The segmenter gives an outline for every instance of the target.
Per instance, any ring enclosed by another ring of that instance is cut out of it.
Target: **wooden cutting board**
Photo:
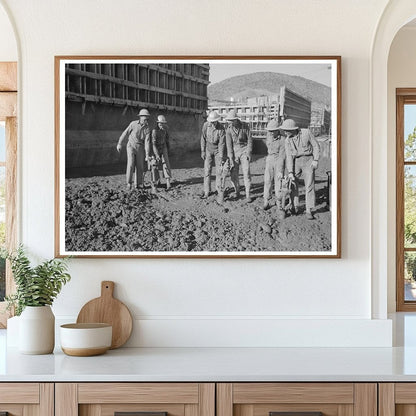
[[[103,281],[101,284],[101,296],[90,301],[83,306],[78,315],[77,319],[77,323],[107,323],[112,325],[112,340],[111,349],[117,348],[123,345],[130,337],[132,330],[132,317],[127,307],[120,301],[113,297],[113,293],[115,284],[111,281]]]

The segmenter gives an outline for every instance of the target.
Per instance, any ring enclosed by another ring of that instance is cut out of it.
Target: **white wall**
[[[5,8],[0,6],[0,61],[18,61],[18,54],[16,40],[11,22]]]
[[[300,0],[293,2],[282,0],[213,0],[207,3],[188,0],[166,0],[162,3],[149,0],[91,0],[87,2],[80,0],[0,0],[9,7],[21,40],[21,113],[21,241],[40,257],[52,257],[54,252],[54,86],[53,55],[151,55],[188,54],[225,55],[229,54],[306,55],[342,55],[342,259],[207,260],[73,259],[71,269],[73,278],[56,302],[54,309],[59,318],[72,320],[86,300],[98,296],[100,280],[113,279],[117,285],[117,296],[127,304],[137,320],[137,329],[130,345],[385,345],[391,344],[390,323],[386,321],[387,303],[385,297],[377,300],[376,320],[372,320],[371,227],[370,63],[373,36],[387,0]]]
[[[387,167],[388,173],[388,201],[389,223],[388,234],[390,235],[388,248],[389,252],[388,275],[389,288],[388,305],[389,312],[394,312],[396,307],[395,298],[396,293],[395,282],[395,272],[396,267],[395,254],[396,247],[395,242],[395,205],[396,185],[395,181],[396,155],[396,96],[395,94],[396,88],[416,88],[416,55],[414,47],[416,40],[416,26],[411,27],[404,27],[398,32],[393,41],[390,50],[388,64],[388,163]]]

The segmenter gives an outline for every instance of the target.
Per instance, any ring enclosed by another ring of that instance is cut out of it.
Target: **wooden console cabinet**
[[[139,383],[133,382],[111,383],[107,382],[97,383],[88,382],[84,383],[0,383],[0,416],[127,416],[237,416],[319,416],[416,416],[416,382],[404,383],[345,383],[339,382],[317,383],[261,383]]]

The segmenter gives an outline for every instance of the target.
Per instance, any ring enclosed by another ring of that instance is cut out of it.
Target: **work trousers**
[[[283,194],[282,190],[284,181],[285,154],[269,154],[266,158],[266,163],[264,177],[264,201],[269,202],[271,198],[272,190],[273,182],[274,184],[275,193],[276,201],[276,206],[279,208],[284,208]]]
[[[218,149],[212,150],[207,149],[204,162],[204,193],[208,195],[211,190],[211,176],[212,168],[215,162],[216,172],[216,189],[218,194],[223,193],[223,186],[221,178],[222,174],[222,160],[219,154]]]
[[[138,187],[143,185],[144,168],[145,156],[145,149],[144,144],[140,144],[132,145],[129,142],[126,149],[127,153],[127,159],[126,180],[127,184],[133,184],[133,176],[135,172],[135,186]]]
[[[293,189],[292,192],[295,208],[299,205],[299,181],[302,175],[305,183],[305,194],[306,208],[307,210],[315,208],[315,169],[312,168],[313,156],[311,155],[309,156],[299,156],[294,159],[294,173],[297,187],[296,185]]]
[[[156,182],[157,181],[159,180],[159,169],[161,169],[163,173],[163,177],[166,179],[171,179],[171,169],[169,160],[168,151],[166,147],[162,148],[164,149],[158,149],[161,160],[159,163],[155,163],[152,167],[152,181]]]
[[[245,151],[241,152],[236,152],[234,158],[234,165],[231,171],[231,181],[237,194],[239,191],[240,187],[239,182],[239,169],[241,164],[243,174],[246,196],[249,197],[251,185],[250,163],[246,152]]]

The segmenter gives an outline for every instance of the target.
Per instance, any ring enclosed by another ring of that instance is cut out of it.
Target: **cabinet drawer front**
[[[33,404],[39,404],[40,396],[38,383],[0,383],[0,403],[10,403]]]
[[[113,383],[109,384],[101,383],[80,383],[78,386],[78,403],[82,404],[95,403],[173,403],[199,403],[199,389],[197,383],[165,383]]]
[[[349,383],[235,383],[233,386],[233,402],[242,404],[269,403],[326,403],[349,404],[354,403],[354,389],[353,384]]]

